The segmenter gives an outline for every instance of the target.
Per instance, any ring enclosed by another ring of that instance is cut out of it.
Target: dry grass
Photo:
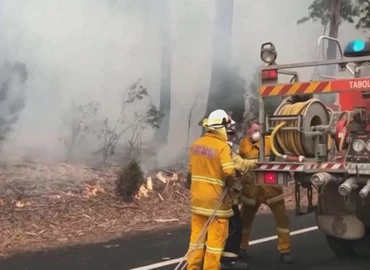
[[[53,165],[29,163],[5,168],[0,174],[0,256],[6,257],[19,252],[93,242],[104,241],[114,238],[123,236],[127,233],[153,229],[164,226],[174,226],[187,223],[190,217],[189,204],[189,191],[184,187],[185,177],[171,172],[147,173],[148,182],[142,186],[133,203],[127,204],[115,195],[115,183],[117,170],[113,169],[104,171],[97,170],[82,166],[62,164]],[[286,189],[286,202],[288,207],[294,206],[294,198],[291,186]],[[261,207],[261,212],[266,212],[266,207]]]

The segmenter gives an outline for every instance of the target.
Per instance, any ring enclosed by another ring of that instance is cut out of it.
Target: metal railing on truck
[[[264,107],[266,98],[272,97],[297,95],[318,94],[328,94],[350,92],[366,92],[370,91],[370,76],[361,77],[357,67],[364,63],[370,63],[370,56],[362,56],[364,57],[348,58],[342,57],[342,59],[307,62],[291,64],[279,65],[274,64],[261,68],[261,85],[259,91],[259,119],[262,137],[260,143],[260,149],[264,149],[265,145],[265,120],[265,112]],[[298,73],[293,71],[286,71],[286,69],[290,69],[325,66],[329,66],[330,65],[338,65],[343,70],[348,70],[354,77],[342,79],[333,79],[320,81],[298,82],[282,84],[263,84],[264,78],[264,74],[271,74],[277,78],[277,74],[286,74],[294,76],[294,80],[298,81]],[[265,155],[264,151],[260,151],[259,160],[262,163],[265,159]],[[355,64],[355,70],[350,69],[348,65],[351,63]],[[286,116],[292,118],[288,120],[295,120],[299,121],[298,117],[290,116]]]

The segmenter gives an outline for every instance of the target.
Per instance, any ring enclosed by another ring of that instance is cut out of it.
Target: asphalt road
[[[178,258],[185,254],[188,245],[189,229],[184,227],[183,229],[169,230],[147,233],[124,239],[98,244],[26,254],[15,256],[7,260],[0,261],[0,270],[108,270],[147,270],[154,269],[173,270],[177,264],[162,266],[174,259]],[[295,259],[295,265],[284,265],[279,262],[276,247],[276,240],[267,238],[275,234],[274,221],[272,215],[261,215],[256,217],[253,229],[253,238],[256,242],[251,247],[249,253],[249,261],[251,270],[273,270],[288,269],[301,270],[343,270],[347,269],[354,270],[370,270],[370,261],[353,260],[349,261],[336,259],[327,246],[322,233],[314,229],[315,224],[313,216],[295,217],[291,214],[291,228],[292,232],[296,231],[292,237],[293,254]],[[306,232],[301,229],[310,228]],[[161,264],[156,267],[157,262]]]

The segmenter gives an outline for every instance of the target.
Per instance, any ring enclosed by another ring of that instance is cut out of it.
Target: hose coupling
[[[311,179],[311,183],[316,186],[319,187],[325,185],[331,181],[332,179],[332,175],[326,172],[319,172],[312,175]]]
[[[339,186],[338,191],[342,196],[348,196],[351,192],[353,189],[357,187],[356,182],[357,182],[356,177],[353,176],[349,178],[343,183]]]
[[[370,180],[368,180],[366,185],[360,190],[359,195],[362,199],[364,199],[369,195],[370,191]]]

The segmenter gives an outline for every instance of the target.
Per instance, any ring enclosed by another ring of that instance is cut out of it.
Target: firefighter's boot
[[[247,249],[240,249],[239,256],[239,258],[245,260],[247,258],[248,254],[247,253]]]
[[[294,262],[293,259],[293,258],[290,253],[282,253],[281,252],[280,257],[281,262],[288,264],[290,264]]]
[[[239,260],[235,260],[237,261],[222,262],[221,266],[221,270],[249,270],[249,265],[245,262]]]

